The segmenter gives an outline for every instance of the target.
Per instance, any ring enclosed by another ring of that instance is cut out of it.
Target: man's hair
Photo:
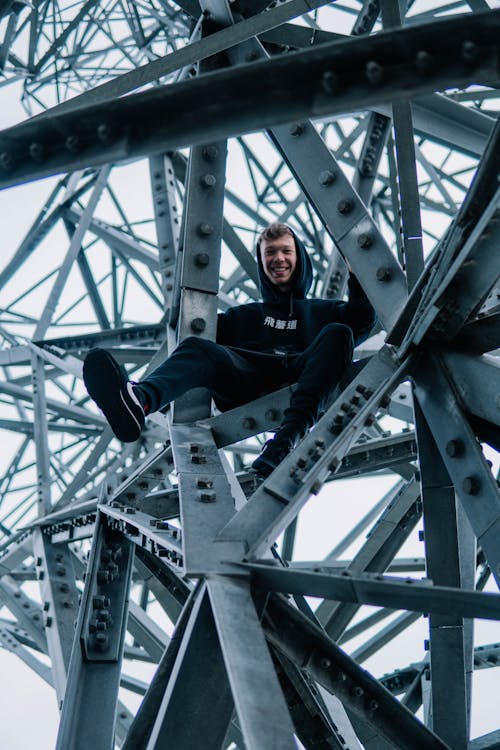
[[[288,235],[293,236],[292,230],[285,224],[278,222],[273,222],[266,227],[261,233],[258,238],[257,243],[257,247],[260,248],[261,240],[273,240],[283,236]]]

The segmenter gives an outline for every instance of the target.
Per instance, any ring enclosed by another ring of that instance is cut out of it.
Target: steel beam
[[[363,725],[383,742],[379,747],[394,747],[400,750],[445,750],[448,746],[421,723],[368,673],[357,665],[326,636],[322,630],[280,597],[271,597],[267,605],[264,629],[268,640],[294,663],[341,700],[351,718],[355,717]]]
[[[3,187],[66,170],[116,161],[191,144],[206,142],[208,137],[218,139],[311,116],[317,117],[369,106],[378,101],[399,98],[404,88],[405,96],[415,96],[447,86],[463,86],[473,82],[498,81],[496,41],[500,24],[500,12],[491,11],[468,17],[467,24],[455,17],[433,23],[328,45],[270,60],[253,62],[234,70],[215,72],[199,78],[89,107],[84,111],[64,113],[45,120],[23,123],[0,133],[0,151],[3,155],[0,183]],[[415,54],[425,48],[436,62],[430,71],[415,68]],[[29,146],[35,142],[42,159],[38,165],[30,155]],[[192,101],[205,113],[202,121],[192,116]],[[81,152],[75,156],[68,151],[67,143],[81,144]],[[367,75],[371,61],[376,61],[381,75]],[[160,133],[154,124],[160,120],[164,123]],[[140,115],[141,128],[135,128],[134,123]],[[213,90],[219,93],[214,102]]]
[[[107,531],[102,520],[98,519],[79,617],[76,628],[60,725],[56,747],[60,750],[66,747],[87,748],[91,745],[107,750],[113,748],[117,705],[117,694],[120,678],[128,600],[133,558],[132,546],[119,534]],[[95,721],[95,716],[101,716],[100,721]]]
[[[197,745],[202,737],[204,747],[211,750],[220,750],[227,730],[233,709],[233,701],[206,588],[202,586],[191,611],[181,642],[176,648],[172,666],[164,665],[170,675],[146,748],[152,750],[171,746],[181,750],[189,750]],[[198,674],[204,674],[203,682],[196,679]],[[178,721],[181,714],[184,721]]]
[[[293,727],[282,695],[251,596],[248,583],[243,579],[210,577],[207,581],[207,586],[217,630],[246,750],[260,750],[265,747],[275,750],[293,750],[296,746],[293,737]]]

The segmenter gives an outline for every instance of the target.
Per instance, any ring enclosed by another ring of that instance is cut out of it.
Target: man
[[[216,343],[196,336],[183,340],[170,357],[145,379],[137,383],[130,382],[110,354],[100,349],[91,350],[84,361],[83,375],[88,392],[103,412],[116,436],[126,443],[139,438],[147,414],[156,411],[194,387],[208,387],[219,410],[226,411],[293,382],[297,383],[279,428],[252,466],[260,476],[268,476],[318,418],[332,389],[338,384],[345,369],[351,360],[354,347],[368,336],[375,322],[374,311],[356,278],[349,275],[349,301],[306,299],[312,280],[312,264],[303,244],[287,225],[274,222],[261,232],[257,245],[257,261],[263,301],[237,306],[218,316]]]

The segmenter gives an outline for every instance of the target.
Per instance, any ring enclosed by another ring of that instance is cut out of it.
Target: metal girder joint
[[[83,614],[79,635],[84,660],[88,662],[117,662],[121,659],[126,623],[126,616],[128,597],[128,589],[133,559],[133,546],[125,540],[121,534],[109,529],[98,516],[97,533],[95,537],[81,606]]]
[[[391,393],[406,375],[409,361],[401,363],[396,360],[390,348],[384,347],[363,369],[331,406],[309,434],[282,462],[253,495],[249,503],[243,507],[219,534],[219,540],[244,539],[248,546],[248,560],[261,555],[294,518],[311,494],[318,494],[329,473],[336,471],[350,447],[366,426],[372,424],[379,406],[389,403]]]

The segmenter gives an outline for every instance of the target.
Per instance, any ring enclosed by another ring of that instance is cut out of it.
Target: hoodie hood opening
[[[293,316],[293,299],[305,299],[312,283],[313,274],[311,260],[303,243],[292,230],[290,230],[294,239],[297,256],[297,262],[295,270],[291,280],[292,288],[288,291],[281,291],[265,274],[261,258],[260,247],[256,248],[260,289],[263,301],[268,303],[272,303],[289,301],[289,317]]]

